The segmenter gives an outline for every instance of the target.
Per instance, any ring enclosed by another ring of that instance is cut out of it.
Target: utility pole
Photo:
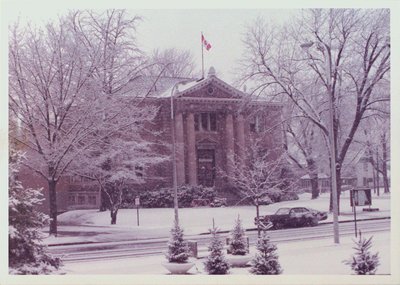
[[[339,231],[338,214],[339,216],[338,207],[338,196],[337,187],[336,164],[336,147],[334,137],[334,105],[332,92],[331,75],[331,53],[325,45],[320,45],[323,47],[326,54],[326,64],[325,68],[327,88],[327,94],[329,98],[329,136],[330,146],[329,150],[330,154],[331,172],[331,182],[332,190],[331,188],[332,198],[332,205],[333,223],[334,243],[339,244]],[[309,50],[310,47],[313,46],[314,42],[309,42],[299,45],[303,50],[307,52],[308,57],[311,57]]]

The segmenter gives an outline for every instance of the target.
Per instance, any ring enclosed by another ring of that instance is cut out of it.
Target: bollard
[[[197,258],[198,258],[198,250],[197,241],[193,241],[189,240],[188,242],[187,240],[188,248],[189,246],[190,256]]]

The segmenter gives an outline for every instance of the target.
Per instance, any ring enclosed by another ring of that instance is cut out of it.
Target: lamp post
[[[180,84],[183,82],[177,82],[173,87],[171,90],[171,98],[170,102],[171,112],[171,118],[172,140],[172,153],[173,175],[173,180],[174,202],[174,218],[176,223],[178,224],[179,222],[178,208],[177,177],[176,153],[175,123],[174,116],[174,97],[178,84]]]
[[[338,199],[336,173],[336,148],[334,138],[334,107],[332,94],[331,77],[331,56],[329,52],[323,44],[322,46],[327,54],[327,58],[326,63],[325,70],[327,81],[327,89],[329,100],[329,130],[330,152],[331,174],[332,196],[333,227],[334,237],[334,243],[339,244],[339,239],[338,210]],[[302,49],[306,51],[309,56],[309,49],[315,42],[309,42],[300,45]]]

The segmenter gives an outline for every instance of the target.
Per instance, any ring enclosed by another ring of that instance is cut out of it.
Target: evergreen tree
[[[188,262],[187,261],[189,257],[189,248],[186,242],[184,242],[183,237],[183,231],[180,227],[177,221],[175,221],[174,225],[170,232],[171,232],[171,237],[168,243],[168,253],[166,254],[166,258],[167,258],[169,262],[182,263]]]
[[[217,234],[217,228],[213,227],[210,231],[212,235],[211,243],[208,248],[210,253],[204,263],[205,269],[208,273],[213,275],[218,274],[225,274],[229,273],[230,266],[225,257],[223,251],[223,245]]]
[[[358,241],[354,241],[356,246],[352,248],[356,250],[355,254],[349,259],[344,261],[345,264],[350,265],[352,270],[358,275],[374,275],[379,265],[379,258],[378,253],[373,254],[369,251],[372,245],[372,236],[368,239],[362,238],[360,232],[360,237]]]
[[[42,243],[43,233],[39,230],[48,224],[48,217],[44,214],[36,210],[37,205],[43,200],[40,190],[33,189],[29,188],[25,189],[17,177],[19,172],[21,160],[24,158],[20,153],[11,149],[9,160],[9,254],[8,258],[9,262],[9,274],[27,274],[31,275],[44,274],[49,274],[58,270],[61,265],[60,259],[52,257],[48,252],[47,246]]]
[[[258,251],[254,258],[251,262],[251,267],[250,272],[254,274],[261,275],[274,275],[281,274],[282,270],[278,260],[278,256],[276,252],[277,246],[271,243],[268,235],[264,231],[261,237],[258,239],[256,247]]]
[[[238,217],[235,221],[235,225],[233,229],[230,234],[231,236],[229,242],[228,253],[230,253],[233,255],[246,255],[248,251],[247,250],[247,242],[244,229],[241,222],[239,215]]]

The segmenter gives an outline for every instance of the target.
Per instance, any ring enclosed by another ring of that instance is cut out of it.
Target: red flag
[[[201,36],[202,45],[203,44],[207,51],[211,49],[212,46],[211,45],[205,38],[203,34]]]

